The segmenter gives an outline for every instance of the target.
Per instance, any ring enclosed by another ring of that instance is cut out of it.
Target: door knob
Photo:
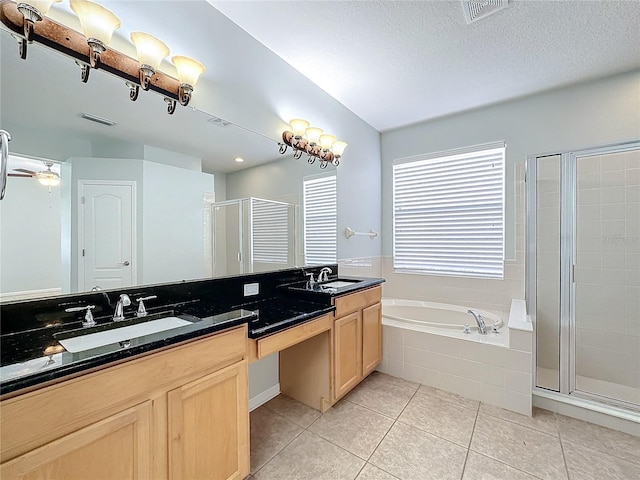
[[[130,262],[129,261],[125,261],[123,262],[119,262],[118,265],[129,266],[130,264]]]

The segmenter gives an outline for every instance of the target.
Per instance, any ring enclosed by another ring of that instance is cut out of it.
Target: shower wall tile
[[[636,186],[625,186],[624,193],[625,202],[636,202],[640,201],[640,187]]]
[[[628,154],[624,152],[619,152],[621,153],[610,154],[602,156],[596,157],[600,159],[600,171],[605,172],[615,170],[622,170],[626,168],[626,163]],[[636,166],[637,169],[637,163]]]
[[[589,384],[584,388],[603,388],[604,382],[620,384],[620,388],[638,388],[640,381],[640,275],[640,193],[640,152],[626,153],[580,158],[577,165],[577,197],[578,201],[577,222],[576,319],[577,330],[576,345],[576,374],[584,377],[582,383],[591,379],[603,385]],[[599,197],[599,203],[593,203]],[[609,385],[608,389],[617,387]]]
[[[382,262],[381,257],[376,256],[374,257],[364,257],[343,259],[339,259],[338,263],[340,275],[346,276],[365,277],[373,277],[377,278],[382,277]]]

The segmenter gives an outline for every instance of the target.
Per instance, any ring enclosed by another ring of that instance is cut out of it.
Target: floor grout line
[[[558,415],[553,412],[553,425],[555,429],[555,434],[505,418],[485,412],[481,412],[482,402],[477,402],[471,435],[466,446],[400,420],[401,416],[405,413],[418,394],[425,395],[448,404],[467,409],[470,408],[460,403],[421,391],[419,386],[415,388],[402,387],[392,382],[385,382],[386,385],[414,391],[395,417],[380,412],[368,406],[346,398],[340,400],[364,409],[391,421],[390,425],[372,449],[370,454],[365,458],[356,454],[311,430],[314,425],[323,418],[326,413],[322,413],[305,427],[290,419],[286,416],[267,407],[265,408],[268,412],[284,419],[301,430],[258,469],[250,474],[252,478],[281,455],[284,450],[288,447],[306,431],[318,438],[338,448],[363,463],[355,475],[354,479],[358,477],[369,464],[372,469],[376,469],[394,478],[398,477],[370,462],[371,459],[392,430],[399,424],[412,427],[452,444],[465,449],[465,455],[459,480],[463,479],[469,465],[470,452],[535,478],[540,478],[538,474],[530,472],[499,459],[471,448],[481,414],[489,421],[496,420],[540,434],[548,438],[556,438],[560,446],[566,478],[571,479],[565,452],[565,444],[587,449],[599,454],[634,465],[638,463],[606,452],[565,439],[560,431],[560,423]],[[548,430],[552,430],[550,421]],[[394,402],[402,398],[394,398]]]
[[[478,407],[477,408],[473,426],[467,447],[464,461],[463,466],[460,477],[460,480],[462,480],[464,476],[469,455],[471,445],[475,431],[476,426],[479,414],[480,407],[480,403],[478,403]]]

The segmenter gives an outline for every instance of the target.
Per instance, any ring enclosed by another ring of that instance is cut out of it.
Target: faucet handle
[[[310,273],[304,274],[309,277],[309,279],[307,283],[307,288],[313,288],[316,282],[314,279],[313,272]]]
[[[147,315],[147,312],[145,306],[143,302],[147,300],[156,299],[157,299],[157,295],[149,295],[151,296],[142,297],[135,300],[139,303],[138,307],[137,314],[136,312],[137,317],[143,317]]]
[[[95,305],[88,305],[86,306],[71,307],[66,309],[65,308],[65,312],[75,312],[79,311],[86,310],[86,313],[82,325],[84,327],[91,327],[97,325],[93,317],[91,310],[95,309]]]

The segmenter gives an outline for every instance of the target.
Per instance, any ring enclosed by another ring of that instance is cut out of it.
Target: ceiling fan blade
[[[16,177],[33,178],[33,175],[26,174],[8,173],[7,176]]]
[[[27,174],[28,174],[31,176],[35,176],[36,174],[37,173],[33,171],[20,168],[16,169],[12,169],[15,171],[20,172]]]

